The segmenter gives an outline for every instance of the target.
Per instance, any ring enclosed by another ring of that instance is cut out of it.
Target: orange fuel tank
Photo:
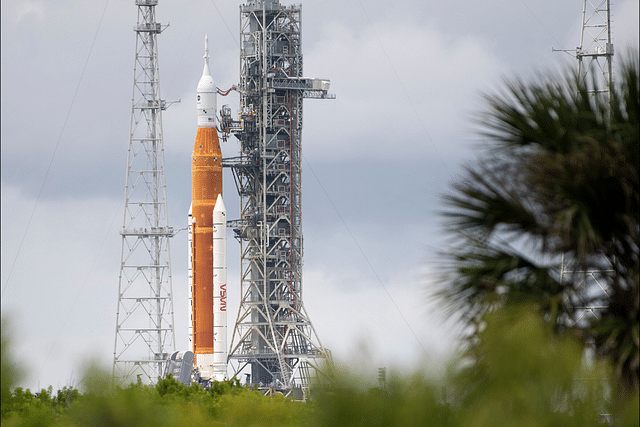
[[[218,195],[222,193],[222,158],[217,129],[213,127],[198,127],[192,158],[192,219],[193,223],[192,248],[193,252],[192,277],[192,305],[193,351],[197,360],[199,354],[213,354],[213,333],[214,329],[213,318],[213,222],[213,211]]]

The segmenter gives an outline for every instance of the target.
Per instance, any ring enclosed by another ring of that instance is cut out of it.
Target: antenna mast
[[[175,347],[174,319],[169,240],[175,233],[168,223],[162,124],[162,112],[168,104],[160,98],[158,64],[157,36],[167,27],[157,23],[155,10],[158,0],[136,0],[138,11],[138,21],[134,29],[136,33],[136,50],[130,131],[126,177],[124,217],[122,231],[122,245],[114,355],[113,375],[123,382],[137,380],[147,383],[155,383],[162,374],[167,357]]]

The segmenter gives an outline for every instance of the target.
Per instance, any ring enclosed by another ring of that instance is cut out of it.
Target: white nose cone
[[[205,35],[205,50],[204,61],[205,59],[203,74],[198,84],[197,93],[198,127],[216,127],[217,123],[216,119],[217,101],[217,89],[209,69],[209,58],[208,37]]]

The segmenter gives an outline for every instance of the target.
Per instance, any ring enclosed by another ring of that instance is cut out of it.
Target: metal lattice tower
[[[585,267],[576,262],[575,258],[563,254],[561,263],[561,279],[562,283],[575,282],[574,293],[579,292],[584,292],[591,303],[584,305],[577,305],[572,307],[578,315],[576,318],[571,320],[571,326],[583,326],[586,321],[600,317],[600,311],[608,308],[609,289],[607,281],[608,277],[615,271],[611,265],[604,259],[598,260],[608,265]],[[566,302],[572,303],[576,302],[579,303],[579,299],[572,300],[574,295],[569,295]]]
[[[138,22],[134,29],[136,33],[136,50],[130,130],[125,191],[124,223],[121,231],[122,245],[116,330],[115,337],[113,375],[124,382],[138,379],[146,383],[154,383],[163,372],[163,367],[168,356],[175,348],[174,320],[169,239],[175,232],[168,225],[166,188],[164,170],[164,149],[162,133],[162,111],[166,109],[167,103],[160,98],[158,63],[157,37],[166,27],[156,22],[155,8],[158,0],[136,0],[138,11]]]
[[[576,49],[576,58],[578,62],[578,73],[580,82],[587,86],[592,96],[604,96],[605,105],[609,105],[612,85],[612,62],[614,50],[611,37],[610,16],[610,0],[599,0],[598,4],[590,0],[584,0],[580,44]],[[574,308],[578,309],[580,314],[573,324],[578,324],[592,317],[599,317],[599,311],[605,309],[608,296],[608,286],[606,282],[606,276],[613,271],[611,265],[606,265],[588,268],[578,265],[573,257],[563,254],[561,264],[561,282],[568,282],[579,276],[576,290],[582,288],[598,303]]]
[[[282,392],[297,399],[305,399],[313,372],[327,359],[328,353],[321,344],[304,307],[302,291],[302,263],[303,249],[301,197],[301,136],[304,98],[334,98],[328,92],[329,80],[302,78],[301,27],[301,5],[281,6],[277,0],[253,0],[240,7],[240,111],[242,127],[233,131],[240,142],[240,157],[225,159],[225,166],[232,168],[240,199],[240,219],[231,223],[241,246],[241,301],[229,351],[229,359],[234,375],[250,375],[250,381],[262,389]],[[223,127],[226,114],[223,107]]]
[[[614,50],[611,37],[610,16],[610,0],[599,0],[595,2],[591,0],[584,0],[580,44],[576,49],[576,57],[579,63],[579,79],[591,89],[592,93],[604,96],[606,101],[609,101],[609,93],[612,86],[612,62]],[[592,86],[593,79],[599,83],[601,87],[597,88]]]

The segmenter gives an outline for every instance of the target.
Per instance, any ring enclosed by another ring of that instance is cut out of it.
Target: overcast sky
[[[375,370],[380,366],[407,368],[440,363],[454,347],[452,327],[444,323],[437,303],[428,298],[442,238],[438,217],[439,199],[465,162],[472,162],[481,145],[471,119],[483,109],[481,94],[498,88],[505,77],[527,77],[577,61],[565,53],[552,53],[552,48],[574,48],[579,44],[582,1],[411,1],[307,0],[302,4],[304,75],[330,79],[335,100],[305,100],[303,154],[304,303],[321,340],[338,361]],[[114,345],[127,147],[130,121],[137,10],[134,1],[2,0],[1,35],[1,173],[2,315],[12,320],[14,351],[27,371],[20,385],[27,387],[77,385],[82,364],[91,358],[111,367]],[[156,9],[158,22],[171,24],[158,38],[161,92],[166,101],[182,100],[163,113],[164,140],[170,226],[184,228],[191,195],[190,157],[196,132],[195,89],[202,72],[203,37],[209,35],[213,77],[223,90],[239,82],[238,38],[239,2],[161,0]],[[177,349],[188,349],[187,235],[183,231],[171,243]],[[619,0],[612,4],[612,27],[616,56],[638,46],[638,0]],[[228,239],[230,324],[234,324],[238,301],[239,248],[234,239]],[[225,200],[229,218],[238,218],[238,202],[230,171],[225,170]],[[239,144],[233,137],[222,146],[224,156],[236,156]],[[217,101],[238,109],[237,93]]]

